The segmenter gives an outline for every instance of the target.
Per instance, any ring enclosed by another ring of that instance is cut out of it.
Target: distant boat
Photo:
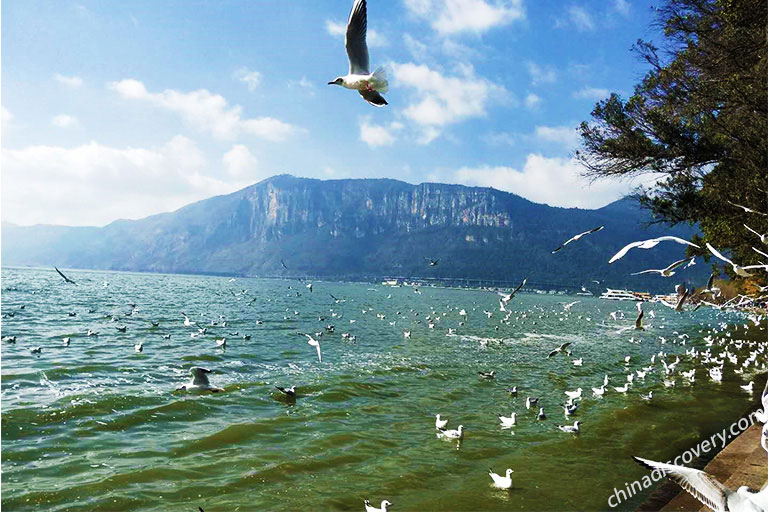
[[[600,297],[601,299],[612,300],[617,300],[622,301],[626,300],[633,301],[640,301],[644,300],[640,295],[630,291],[626,290],[617,290],[608,288]]]

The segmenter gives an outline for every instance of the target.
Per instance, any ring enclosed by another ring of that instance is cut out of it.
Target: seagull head
[[[330,82],[328,82],[328,85],[343,85],[343,77],[337,77],[336,79]]]

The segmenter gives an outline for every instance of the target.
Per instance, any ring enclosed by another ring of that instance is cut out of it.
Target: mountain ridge
[[[136,220],[119,219],[103,227],[19,226],[3,223],[2,255],[4,264],[51,265],[99,269],[292,277],[302,275],[341,279],[368,279],[395,276],[427,277],[442,280],[469,279],[511,281],[524,277],[572,289],[601,276],[613,286],[639,286],[661,290],[672,285],[654,276],[630,277],[629,272],[650,268],[663,268],[682,252],[678,247],[640,252],[609,266],[606,260],[625,243],[666,233],[689,238],[696,230],[686,226],[667,228],[645,225],[651,220],[647,213],[626,197],[596,210],[550,207],[498,189],[426,182],[416,185],[388,178],[322,180],[283,175],[274,176],[234,192],[198,201],[177,209]],[[603,224],[607,229],[586,237],[554,255],[549,252],[572,235]],[[428,267],[425,263],[425,257],[442,259],[438,266]],[[701,266],[686,274],[698,278],[704,275]],[[286,271],[279,261],[290,262]]]

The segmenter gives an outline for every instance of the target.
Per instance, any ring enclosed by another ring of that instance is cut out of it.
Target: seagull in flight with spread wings
[[[357,90],[364,100],[376,107],[382,107],[388,104],[381,93],[387,93],[388,85],[386,74],[383,68],[378,68],[372,73],[370,72],[369,55],[366,41],[367,27],[367,5],[366,0],[355,0],[350,15],[347,25],[345,43],[349,61],[349,73],[345,76],[340,76],[327,84],[332,85],[338,85],[350,89]]]
[[[637,275],[649,273],[659,273],[663,277],[670,277],[675,274],[674,269],[684,264],[693,260],[693,257],[687,258],[676,261],[667,267],[663,269],[650,269],[630,274],[633,275]]]
[[[54,267],[58,274],[64,279],[66,283],[76,284],[77,283],[66,276],[56,267]]]
[[[567,245],[572,242],[574,242],[586,235],[594,233],[604,229],[604,226],[600,226],[590,230],[580,233],[574,236],[552,251],[553,254],[561,250]]]
[[[713,255],[719,259],[728,263],[732,266],[734,273],[741,277],[750,277],[753,275],[746,271],[748,270],[755,269],[764,269],[768,268],[766,265],[761,265],[741,266],[734,263],[729,259],[724,256],[716,250],[713,246],[706,242],[706,246]]]
[[[694,247],[699,248],[699,246],[675,236],[662,236],[657,238],[641,241],[632,242],[624,247],[619,251],[609,260],[609,264],[613,263],[627,254],[627,252],[633,248],[650,249],[654,247],[663,241],[674,241],[680,244],[688,245]]]

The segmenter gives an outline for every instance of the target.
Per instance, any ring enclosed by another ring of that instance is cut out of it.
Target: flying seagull
[[[768,244],[768,234],[761,234],[748,226],[744,223],[744,227],[751,232],[758,236],[763,244]]]
[[[212,370],[200,367],[193,367],[189,369],[192,376],[192,379],[190,383],[183,385],[176,389],[177,391],[181,390],[190,391],[203,391],[220,392],[224,389],[214,387],[210,385],[207,374],[212,373]]]
[[[429,263],[429,266],[437,266],[439,261],[438,259],[426,258],[425,256],[425,259],[427,259]]]
[[[758,214],[759,215],[768,217],[768,214],[760,212],[753,210],[752,209],[742,205],[734,203],[730,201],[726,201],[733,206],[743,209],[745,212],[750,213]]]
[[[688,245],[694,247],[699,248],[699,246],[675,236],[663,236],[657,238],[641,241],[632,242],[624,247],[619,251],[609,260],[609,264],[613,263],[627,254],[627,252],[633,248],[650,249],[654,247],[663,241],[674,241],[680,244]]]
[[[349,62],[349,71],[346,76],[338,77],[333,81],[327,84],[332,85],[339,85],[349,89],[357,90],[364,100],[376,107],[383,107],[388,103],[380,93],[386,93],[388,86],[385,70],[378,68],[372,73],[370,72],[368,47],[366,43],[367,23],[367,5],[366,0],[355,0],[348,20],[345,41]]]
[[[66,276],[56,267],[54,267],[58,274],[64,279],[66,283],[76,284],[75,281],[72,280]]]
[[[724,256],[708,243],[706,243],[707,248],[713,255],[719,259],[728,263],[732,266],[734,273],[742,277],[750,277],[753,275],[746,270],[762,268],[766,268],[766,265],[757,265],[745,266],[743,267],[736,264]]]
[[[574,236],[552,251],[552,255],[553,254],[559,251],[563,248],[570,243],[578,240],[582,237],[588,234],[594,233],[604,229],[604,226],[600,226],[581,233]]]
[[[301,333],[308,338],[308,344],[315,347],[316,348],[319,362],[322,362],[322,358],[320,345],[319,342],[310,335],[305,333]]]
[[[510,294],[506,294],[499,292],[497,293],[502,297],[501,301],[505,304],[510,300],[515,297],[516,293],[526,284],[527,280],[527,278],[525,278]]]
[[[715,479],[712,475],[700,470],[633,457],[638,463],[652,470],[658,470],[677,483],[701,502],[715,511],[756,512],[768,510],[768,489],[756,493],[750,492],[747,486],[742,486],[736,491],[729,489]]]
[[[641,330],[643,329],[642,322],[644,315],[641,302],[637,302],[637,306],[638,314],[635,323],[635,329],[637,330]]]
[[[638,272],[633,273],[630,275],[637,275],[649,273],[659,273],[663,277],[670,277],[675,274],[674,269],[684,264],[693,260],[693,257],[690,257],[676,261],[663,269],[650,269]]]
[[[571,344],[571,342],[567,342],[562,344],[557,348],[550,352],[547,357],[548,359],[560,353]]]
[[[285,264],[283,259],[280,259],[281,266],[285,269],[288,270],[288,268]]]

